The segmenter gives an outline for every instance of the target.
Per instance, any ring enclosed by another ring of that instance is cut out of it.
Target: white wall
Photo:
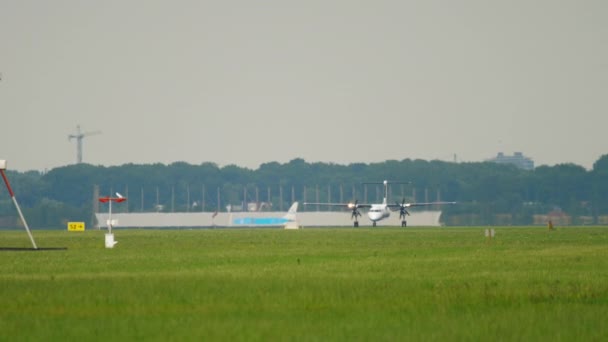
[[[111,218],[118,221],[115,227],[208,227],[216,226],[221,227],[238,227],[232,223],[235,218],[255,217],[282,217],[285,212],[261,212],[249,213],[245,212],[233,213],[219,213],[214,217],[212,212],[202,212],[194,213],[114,213]],[[352,226],[353,224],[350,218],[350,212],[303,212],[297,214],[297,220],[301,227],[328,226]],[[408,226],[440,226],[441,211],[416,211],[407,217]],[[400,226],[399,213],[393,213],[389,218],[379,222],[377,226]],[[96,217],[100,227],[106,227],[108,213],[97,213]],[[363,216],[359,218],[360,226],[371,226],[371,222],[363,212]]]

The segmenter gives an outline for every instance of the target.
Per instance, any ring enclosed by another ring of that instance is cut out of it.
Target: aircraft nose
[[[380,218],[380,214],[375,212],[370,212],[372,211],[368,212],[368,216],[372,221],[377,220]]]

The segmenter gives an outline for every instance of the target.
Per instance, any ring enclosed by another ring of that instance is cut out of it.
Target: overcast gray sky
[[[112,165],[174,162],[232,164],[253,168],[270,161],[287,162],[293,158],[342,164],[418,158],[432,160],[482,161],[502,151],[510,155],[517,150],[534,159],[536,165],[574,163],[589,168],[602,155],[608,153],[608,0],[411,1],[289,0],[246,1],[56,0],[52,1],[0,0],[0,112],[1,118],[0,159],[7,159],[11,170],[46,170],[76,162],[76,142],[67,140],[80,124],[83,131],[103,131],[84,139],[84,161],[96,165]]]

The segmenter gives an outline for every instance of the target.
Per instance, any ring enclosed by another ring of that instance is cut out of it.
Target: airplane
[[[399,209],[402,228],[407,226],[406,215],[411,215],[406,208],[425,206],[453,204],[457,202],[422,202],[406,203],[404,199],[401,203],[397,202],[394,204],[387,203],[388,193],[388,181],[385,180],[381,183],[364,183],[367,184],[384,184],[384,196],[382,204],[360,204],[356,199],[354,203],[313,203],[307,202],[303,205],[322,205],[340,207],[344,207],[351,210],[351,219],[354,219],[353,226],[358,227],[359,225],[358,218],[361,214],[358,208],[369,208],[367,214],[372,223],[375,228],[378,222],[389,217],[392,209]]]
[[[286,228],[292,228],[294,225],[297,226],[296,214],[298,206],[298,202],[296,200],[291,206],[288,211],[284,216],[280,217],[241,217],[233,219],[232,222],[233,225],[248,226],[270,226],[285,225]]]

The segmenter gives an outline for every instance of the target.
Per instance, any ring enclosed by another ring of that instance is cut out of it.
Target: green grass
[[[92,230],[83,233],[62,231],[33,231],[38,247],[67,247],[67,250],[22,251],[0,250],[0,340],[231,340],[263,341],[274,340],[458,340],[502,340],[599,341],[608,338],[608,228],[591,228],[567,228],[549,231],[545,228],[496,228],[496,238],[489,243],[480,228],[408,228],[306,229],[295,231],[275,229],[167,230],[115,230],[115,238],[119,242],[114,249],[104,249],[104,232]],[[0,231],[0,247],[31,247],[25,231]]]

